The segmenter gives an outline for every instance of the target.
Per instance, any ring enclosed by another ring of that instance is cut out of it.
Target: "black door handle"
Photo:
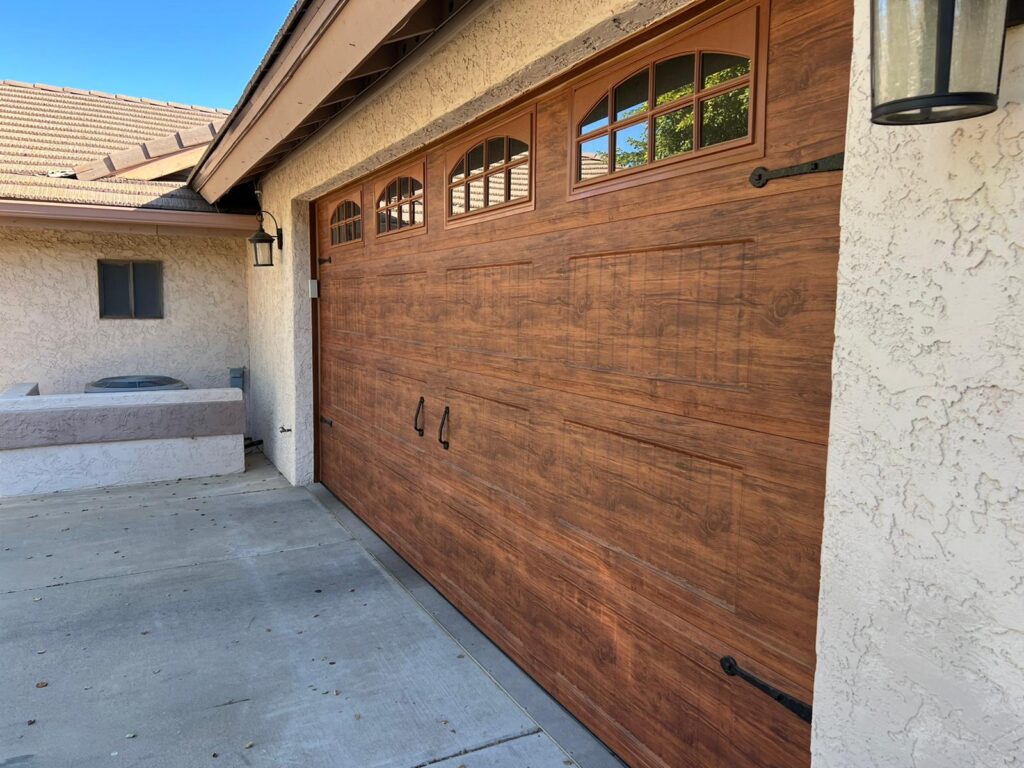
[[[425,404],[425,399],[421,396],[419,399],[418,405],[414,417],[414,429],[420,437],[423,437],[425,432],[425,428],[420,426],[420,418],[423,413],[423,411]]]
[[[808,723],[812,722],[812,706],[785,693],[740,667],[734,658],[730,656],[720,658],[720,663],[723,670],[728,676],[737,676],[761,691]]]
[[[444,409],[438,432],[438,441],[446,451],[449,449],[449,440],[443,439],[445,427],[449,416],[450,409],[447,405]]]

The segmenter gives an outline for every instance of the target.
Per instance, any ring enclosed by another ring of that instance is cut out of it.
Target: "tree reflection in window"
[[[750,58],[733,54],[710,51],[695,51],[655,62],[611,86],[577,126],[576,180],[580,182],[682,156],[748,137],[751,125],[750,100],[752,77]]]

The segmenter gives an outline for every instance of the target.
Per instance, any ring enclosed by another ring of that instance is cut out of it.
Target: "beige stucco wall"
[[[253,432],[265,440],[265,451],[292,482],[307,482],[312,478],[313,454],[312,429],[311,325],[308,294],[309,262],[308,210],[305,202],[451,131],[567,69],[597,51],[689,4],[684,0],[490,0],[461,16],[390,76],[388,82],[294,153],[262,180],[264,208],[279,216],[288,235],[282,268],[252,276],[249,284],[254,411],[261,427]],[[280,433],[281,425],[295,431]]]
[[[833,398],[820,606],[813,751],[817,768],[1000,768],[1024,764],[1024,251],[1024,27],[1009,31],[1000,110],[985,118],[920,128],[887,128],[870,125],[868,0],[858,0],[844,184]]]
[[[248,366],[247,294],[246,289],[247,254],[244,236],[173,236],[92,230],[51,229],[36,227],[0,227],[0,389],[19,381],[38,381],[42,394],[80,393],[87,382],[106,376],[138,373],[168,375],[182,380],[192,388],[227,387],[229,367]],[[101,259],[147,259],[163,261],[165,318],[157,320],[116,320],[99,318],[97,261]]]

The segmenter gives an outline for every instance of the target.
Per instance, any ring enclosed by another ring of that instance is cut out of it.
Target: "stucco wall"
[[[253,410],[261,426],[253,431],[265,441],[265,451],[290,481],[304,483],[311,479],[313,462],[311,352],[308,287],[309,269],[308,209],[305,202],[420,147],[521,94],[599,50],[689,4],[688,0],[492,0],[458,18],[427,45],[427,49],[402,65],[380,89],[288,157],[262,180],[264,208],[279,216],[288,235],[281,269],[260,271],[274,274],[254,274],[249,281],[250,320],[252,327]],[[281,425],[295,431],[280,433]]]
[[[842,212],[842,231],[826,517],[823,547],[813,750],[816,768],[1000,768],[1024,763],[1024,414],[1024,27],[1009,32],[1000,110],[984,118],[937,126],[889,129],[870,125],[868,1],[858,0]]]
[[[227,387],[229,367],[248,366],[247,294],[245,281],[247,252],[244,237],[171,236],[39,228],[0,227],[0,388],[17,381],[38,381],[43,394],[81,392],[87,382],[106,376],[138,373],[170,375],[194,388]],[[99,318],[98,259],[149,259],[163,261],[164,319],[153,320],[116,320]]]

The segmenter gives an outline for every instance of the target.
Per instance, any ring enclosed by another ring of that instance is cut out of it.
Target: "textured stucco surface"
[[[136,373],[170,375],[196,389],[227,386],[229,367],[248,366],[246,270],[247,248],[244,237],[172,236],[30,227],[0,227],[0,389],[21,381],[38,382],[43,395],[82,392],[86,383],[101,377]],[[103,259],[163,261],[165,318],[157,320],[116,320],[99,318],[97,261]]]
[[[249,279],[251,343],[253,435],[263,438],[265,451],[291,482],[306,483],[312,478],[313,456],[312,428],[311,327],[307,281],[309,277],[309,242],[307,201],[417,149],[562,72],[597,51],[689,4],[688,0],[494,0],[458,19],[397,70],[379,89],[292,154],[262,180],[263,207],[282,218],[286,241],[280,269],[260,270]],[[281,434],[280,426],[295,430]]]
[[[891,129],[870,125],[868,1],[858,0],[844,186],[832,412],[820,606],[813,751],[815,768],[1002,768],[1024,764],[1024,416],[1024,27],[1009,31],[1000,110],[984,118],[937,126]]]
[[[0,498],[85,489],[99,488],[224,475],[243,472],[245,468],[244,439],[242,434],[187,438],[161,439],[34,447],[0,451]]]

